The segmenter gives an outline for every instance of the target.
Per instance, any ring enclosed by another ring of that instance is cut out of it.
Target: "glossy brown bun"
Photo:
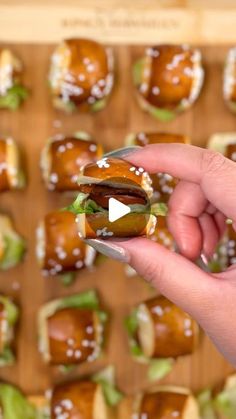
[[[143,303],[138,306],[138,322],[139,324],[137,334],[139,343],[145,356],[149,358],[166,358],[170,357],[174,358],[192,353],[195,349],[198,343],[199,337],[199,329],[197,323],[186,313],[163,296],[157,296]]]
[[[157,132],[148,133],[144,132],[140,132],[136,134],[129,134],[125,141],[127,146],[145,146],[150,144],[171,143],[178,143],[189,144],[191,139],[187,136],[177,134]],[[150,175],[152,182],[153,191],[154,191],[152,199],[155,202],[162,202],[167,203],[178,181],[170,175],[165,173],[158,173]]]
[[[43,273],[46,274],[56,275],[65,272],[75,271],[91,265],[93,263],[95,256],[93,249],[86,245],[80,238],[78,234],[78,225],[76,221],[76,216],[72,213],[68,211],[54,211],[45,216],[37,231],[37,255]]]
[[[225,156],[231,160],[236,162],[236,143],[234,144],[230,144],[226,146],[226,149]]]
[[[106,239],[119,237],[120,238],[128,238],[132,237],[149,235],[153,233],[156,223],[156,217],[152,215],[148,214],[144,214],[132,213],[126,215],[114,222],[110,222],[108,218],[108,213],[101,213],[89,214],[80,214],[77,216],[78,222],[78,227],[80,234],[82,238],[90,239],[99,238]]]
[[[200,419],[200,416],[197,401],[190,392],[190,391],[184,388],[172,386],[161,386],[152,392],[146,393],[140,396],[136,401],[138,408],[138,412],[136,415],[137,419],[141,419],[145,416],[149,419],[171,419],[175,417],[179,419]]]
[[[144,146],[152,144],[169,143],[178,143],[189,144],[191,139],[187,136],[179,134],[166,133],[162,132],[139,132],[135,134],[132,134],[134,133],[128,135],[125,142],[127,146]]]
[[[68,307],[57,311],[47,319],[47,325],[49,342],[50,362],[57,365],[79,364],[88,361],[90,362],[98,357],[100,349],[100,342],[99,341],[101,334],[98,329],[101,327],[97,313],[93,310]]]
[[[93,419],[91,418],[105,419],[109,419],[108,411],[101,386],[100,385],[88,380],[81,381],[76,381],[60,385],[55,387],[52,394],[51,405],[51,419],[58,419],[58,416],[63,414],[69,419],[73,419],[77,418],[82,419]]]
[[[8,191],[15,189],[22,189],[25,185],[25,178],[23,173],[21,161],[20,154],[19,150],[15,142],[10,138],[6,139],[0,139],[0,192]]]
[[[231,48],[228,53],[226,59],[223,78],[223,93],[225,101],[231,111],[236,112],[236,48]]]
[[[89,163],[94,162],[101,158],[103,151],[103,147],[95,142],[88,134],[82,132],[70,137],[61,136],[50,139],[48,143],[42,151],[41,162],[42,175],[48,190],[63,192],[68,191],[74,191],[78,190],[78,186],[77,181],[80,170],[83,166]]]
[[[114,197],[115,194],[124,204],[130,204],[130,200],[132,196],[137,198],[138,202],[131,202],[134,203],[140,203],[139,198],[145,199],[141,203],[145,204],[147,200],[147,197],[151,197],[153,192],[151,179],[147,172],[141,167],[137,168],[128,162],[117,158],[109,157],[105,157],[97,162],[86,165],[82,170],[78,182],[80,187],[80,191],[86,194],[91,194],[90,198],[95,200],[97,202],[96,194],[101,200],[101,196],[107,197],[104,208],[108,207],[107,203],[110,197]]]
[[[50,85],[54,106],[59,109],[72,110],[78,108],[83,111],[95,111],[100,109],[105,106],[105,101],[110,94],[113,86],[113,58],[111,48],[106,48],[100,44],[94,41],[86,39],[68,39],[59,44],[52,56],[49,78]]]
[[[148,48],[143,59],[140,63],[139,76],[139,80],[135,80],[141,106],[148,111],[150,106],[153,109],[170,110],[168,111],[178,112],[190,107],[196,100],[200,92],[202,86],[204,73],[201,64],[201,54],[199,50],[191,48],[185,45],[159,45]]]

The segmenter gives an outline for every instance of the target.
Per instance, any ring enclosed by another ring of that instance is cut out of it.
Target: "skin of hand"
[[[128,263],[143,277],[153,285],[161,293],[195,318],[220,351],[232,364],[236,367],[236,266],[218,274],[211,274],[203,271],[192,262],[201,256],[206,259],[211,257],[218,242],[224,232],[226,218],[231,218],[236,229],[236,164],[220,154],[213,151],[193,146],[180,144],[157,144],[144,147],[139,149],[123,151],[123,158],[135,165],[143,168],[150,173],[155,173],[159,172],[168,173],[180,180],[169,201],[168,226],[176,241],[180,254],[174,253],[154,242],[142,237],[133,238],[125,241],[116,241],[88,240],[89,244],[105,254]]]

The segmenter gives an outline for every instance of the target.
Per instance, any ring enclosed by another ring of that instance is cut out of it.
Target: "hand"
[[[137,272],[154,286],[164,295],[195,318],[226,358],[236,366],[236,268],[232,267],[226,271],[218,274],[209,274],[203,271],[192,262],[202,254],[206,259],[211,257],[217,244],[225,229],[225,218],[232,218],[236,227],[236,164],[217,153],[197,147],[179,144],[161,144],[147,146],[128,155],[124,158],[136,166],[142,167],[150,173],[166,172],[176,177],[180,180],[169,202],[168,226],[176,241],[181,254],[174,253],[148,239],[140,237],[120,242],[103,242],[99,240],[88,241],[99,250],[120,260],[127,261]]]

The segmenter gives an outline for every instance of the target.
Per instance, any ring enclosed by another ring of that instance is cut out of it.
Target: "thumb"
[[[202,270],[190,261],[180,255],[170,251],[162,246],[150,240],[143,238],[135,238],[127,241],[118,242],[119,247],[122,247],[129,256],[129,263],[136,271],[156,288],[164,295],[199,321],[205,323],[206,319],[213,309],[215,304],[215,285],[216,279]]]

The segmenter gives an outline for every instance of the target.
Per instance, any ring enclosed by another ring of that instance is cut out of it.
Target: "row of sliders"
[[[38,347],[44,362],[50,365],[59,367],[63,373],[81,364],[93,362],[104,354],[109,333],[109,315],[103,307],[95,290],[89,290],[82,293],[76,294],[51,301],[43,305],[38,314]],[[190,316],[164,297],[159,295],[137,305],[124,322],[124,330],[126,330],[131,354],[135,362],[145,363],[147,367],[148,378],[152,381],[162,378],[171,371],[176,360],[180,357],[192,354],[199,344],[199,329],[197,324]],[[16,343],[15,334],[20,315],[20,309],[9,297],[0,295],[0,367],[14,364]]]
[[[92,139],[92,137],[87,133],[80,131],[68,137],[61,135],[51,138],[41,152],[40,165],[43,180],[47,190],[58,192],[77,192],[81,190],[78,180],[81,175],[87,176],[86,172],[83,168],[90,163],[96,163],[99,169],[105,169],[105,164],[102,159],[104,153],[103,146]],[[17,189],[23,189],[26,185],[26,175],[25,175],[19,148],[14,140],[10,138],[2,138],[0,141],[0,193],[6,191]],[[186,144],[190,143],[189,137],[177,134],[161,133],[148,133],[140,132],[135,134],[129,134],[125,140],[126,145],[135,145],[144,146],[148,144],[169,143],[173,142]],[[151,176],[153,193],[152,200],[163,202],[167,202],[177,182],[173,177],[168,174],[159,173]],[[134,181],[137,181],[138,177],[134,177]]]
[[[156,215],[165,215],[166,208],[164,206],[178,181],[165,173],[150,176],[141,168],[136,168],[129,163],[113,157],[105,157],[96,161],[96,159],[82,167],[77,178],[78,195],[73,204],[63,211],[57,211],[47,215],[38,230],[37,253],[41,268],[52,274],[74,271],[85,266],[91,266],[94,261],[94,253],[87,248],[81,239],[101,237],[105,238],[114,237],[128,237],[145,234],[154,240],[161,240],[169,247],[175,248],[172,237],[168,235],[165,221],[160,218],[156,225]],[[234,161],[235,157],[236,141],[234,133],[214,136],[209,140],[208,148],[219,150]],[[165,142],[171,141],[187,143],[189,138],[182,136],[175,136],[171,134],[150,134],[140,133],[129,137],[128,141],[133,144]],[[108,202],[111,197],[116,197],[118,192],[120,202],[136,210],[114,223],[109,222],[108,215]],[[235,263],[235,233],[230,224],[227,233],[220,250],[226,261],[226,266]],[[2,184],[6,185],[6,173],[8,180],[11,179],[12,171],[7,164],[7,170],[2,172]],[[10,141],[9,146],[11,156],[16,156],[16,145]],[[77,140],[81,151],[80,143],[87,148],[88,143],[83,139]],[[14,175],[17,179],[22,171],[16,169],[17,165],[15,165]],[[67,176],[61,176],[61,181]],[[51,154],[46,153],[48,159]]]
[[[2,419],[8,419],[12,418],[19,419],[107,419],[124,418],[122,407],[128,399],[122,399],[122,395],[115,387],[115,373],[113,367],[109,367],[93,376],[60,384],[46,392],[47,395],[26,397],[18,388],[6,383],[0,383],[0,411]],[[130,397],[125,414],[125,418],[136,419],[170,419],[174,418],[185,419],[232,419],[236,417],[235,399],[236,395],[236,375],[233,374],[227,378],[221,389],[216,392],[213,397],[210,390],[206,390],[195,396],[186,388],[169,385],[157,386],[146,391]],[[115,407],[120,404],[120,409]]]
[[[171,120],[178,114],[191,107],[197,99],[202,89],[204,78],[204,70],[202,64],[202,59],[200,51],[187,45],[158,45],[149,47],[144,51],[144,55],[137,60],[133,67],[133,76],[137,99],[142,109],[148,112],[153,116],[163,121]],[[97,112],[106,106],[114,85],[115,64],[113,51],[111,47],[106,47],[92,40],[78,38],[65,40],[58,45],[52,55],[48,78],[50,91],[54,107],[65,112],[72,112],[76,110],[84,112]],[[23,69],[22,64],[18,57],[9,49],[0,49],[0,108],[16,109],[28,96],[28,91],[22,84],[22,75]],[[235,84],[236,49],[232,48],[227,55],[223,79],[223,96],[230,109],[235,112],[236,93]]]

